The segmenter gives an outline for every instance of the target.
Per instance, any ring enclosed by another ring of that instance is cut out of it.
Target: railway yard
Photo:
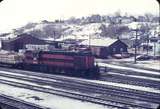
[[[159,0],[151,0],[147,2],[144,0],[134,0],[130,1],[124,0],[119,1],[113,0],[45,0],[14,0],[0,0],[0,14],[1,12],[0,23],[1,26],[0,31],[0,109],[160,109],[160,25],[160,21]]]
[[[0,87],[0,100],[1,104],[3,104],[1,108],[5,107],[5,109],[9,109],[8,106],[10,106],[14,109],[30,109],[68,109],[72,108],[77,109],[82,109],[83,107],[89,109],[132,109],[155,109],[159,107],[160,101],[160,73],[155,71],[141,70],[124,67],[120,67],[109,65],[110,64],[99,63],[101,75],[101,78],[98,80],[92,80],[79,78],[55,75],[41,73],[39,72],[34,72],[14,69],[4,68],[0,67],[0,85],[4,87]]]

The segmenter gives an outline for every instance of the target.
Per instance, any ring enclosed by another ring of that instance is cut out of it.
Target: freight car
[[[21,66],[23,62],[23,60],[22,55],[20,55],[17,53],[8,52],[4,51],[1,51],[0,54],[0,65],[3,66],[13,67],[17,68],[21,67]]]
[[[4,66],[4,65],[8,65],[15,68],[20,68],[26,70],[39,71],[49,73],[63,74],[72,76],[76,76],[88,78],[98,78],[99,76],[99,70],[98,66],[94,64],[94,56],[88,51],[66,51],[62,50],[48,51],[28,51],[30,50],[24,52],[24,53],[20,55],[17,53],[0,53],[0,64]]]
[[[55,73],[59,73],[67,75],[75,76],[79,76],[89,78],[94,78],[99,76],[99,68],[94,63],[94,56],[90,53],[92,52],[86,51],[69,51],[57,50],[55,51],[38,51],[40,52],[34,51],[26,51],[24,55],[24,69],[31,70],[36,70],[44,72]]]

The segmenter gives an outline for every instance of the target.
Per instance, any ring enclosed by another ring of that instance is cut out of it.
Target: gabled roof
[[[24,34],[17,35],[17,37],[6,40],[3,40],[3,42],[10,42],[14,41],[18,39],[21,39],[25,37],[29,37],[32,38],[30,37],[35,38],[41,40],[41,39],[35,37],[29,34],[24,33]]]
[[[90,39],[90,41],[88,40],[86,40],[80,43],[80,45],[89,45],[89,41],[90,43],[90,45],[93,46],[101,46],[106,47],[111,45],[117,41],[119,40],[117,39],[105,38],[101,38],[99,39]]]
[[[36,39],[43,42],[48,43],[55,43],[57,41],[52,41],[39,38],[36,37],[29,34],[23,33],[25,34],[16,35],[18,36],[7,40],[3,40],[3,42],[11,42],[19,39],[26,38],[26,37],[29,38]]]

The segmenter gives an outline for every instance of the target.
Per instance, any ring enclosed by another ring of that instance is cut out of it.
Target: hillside
[[[84,18],[71,18],[67,20],[55,20],[54,22],[50,22],[46,20],[42,21],[38,23],[29,23],[26,25],[20,28],[14,29],[10,32],[8,33],[0,33],[0,38],[2,39],[6,39],[16,37],[18,34],[27,33],[40,38],[48,40],[64,40],[69,39],[82,40],[90,38],[94,38],[107,37],[116,38],[118,37],[122,39],[131,39],[135,37],[135,28],[139,28],[138,32],[140,35],[140,39],[146,39],[147,36],[152,37],[158,37],[158,34],[159,30],[157,17],[153,16],[149,19],[148,20],[146,16],[138,16],[136,22],[134,21],[133,16],[125,17],[127,16],[106,16],[94,15]]]

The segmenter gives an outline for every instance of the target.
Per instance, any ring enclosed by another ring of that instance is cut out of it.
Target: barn
[[[119,39],[103,38],[99,39],[90,39],[90,41],[88,40],[83,41],[81,44],[81,45],[90,46],[90,48],[93,54],[98,57],[101,58],[108,58],[106,57],[111,56],[115,54],[120,54],[128,52],[127,48],[128,46],[123,42]]]
[[[15,38],[10,39],[6,40],[3,40],[1,43],[1,49],[9,51],[15,51],[17,52],[21,49],[25,49],[25,46],[28,44],[43,45],[47,44],[51,44],[51,43],[45,40],[40,39],[28,34],[23,34],[19,35]]]

